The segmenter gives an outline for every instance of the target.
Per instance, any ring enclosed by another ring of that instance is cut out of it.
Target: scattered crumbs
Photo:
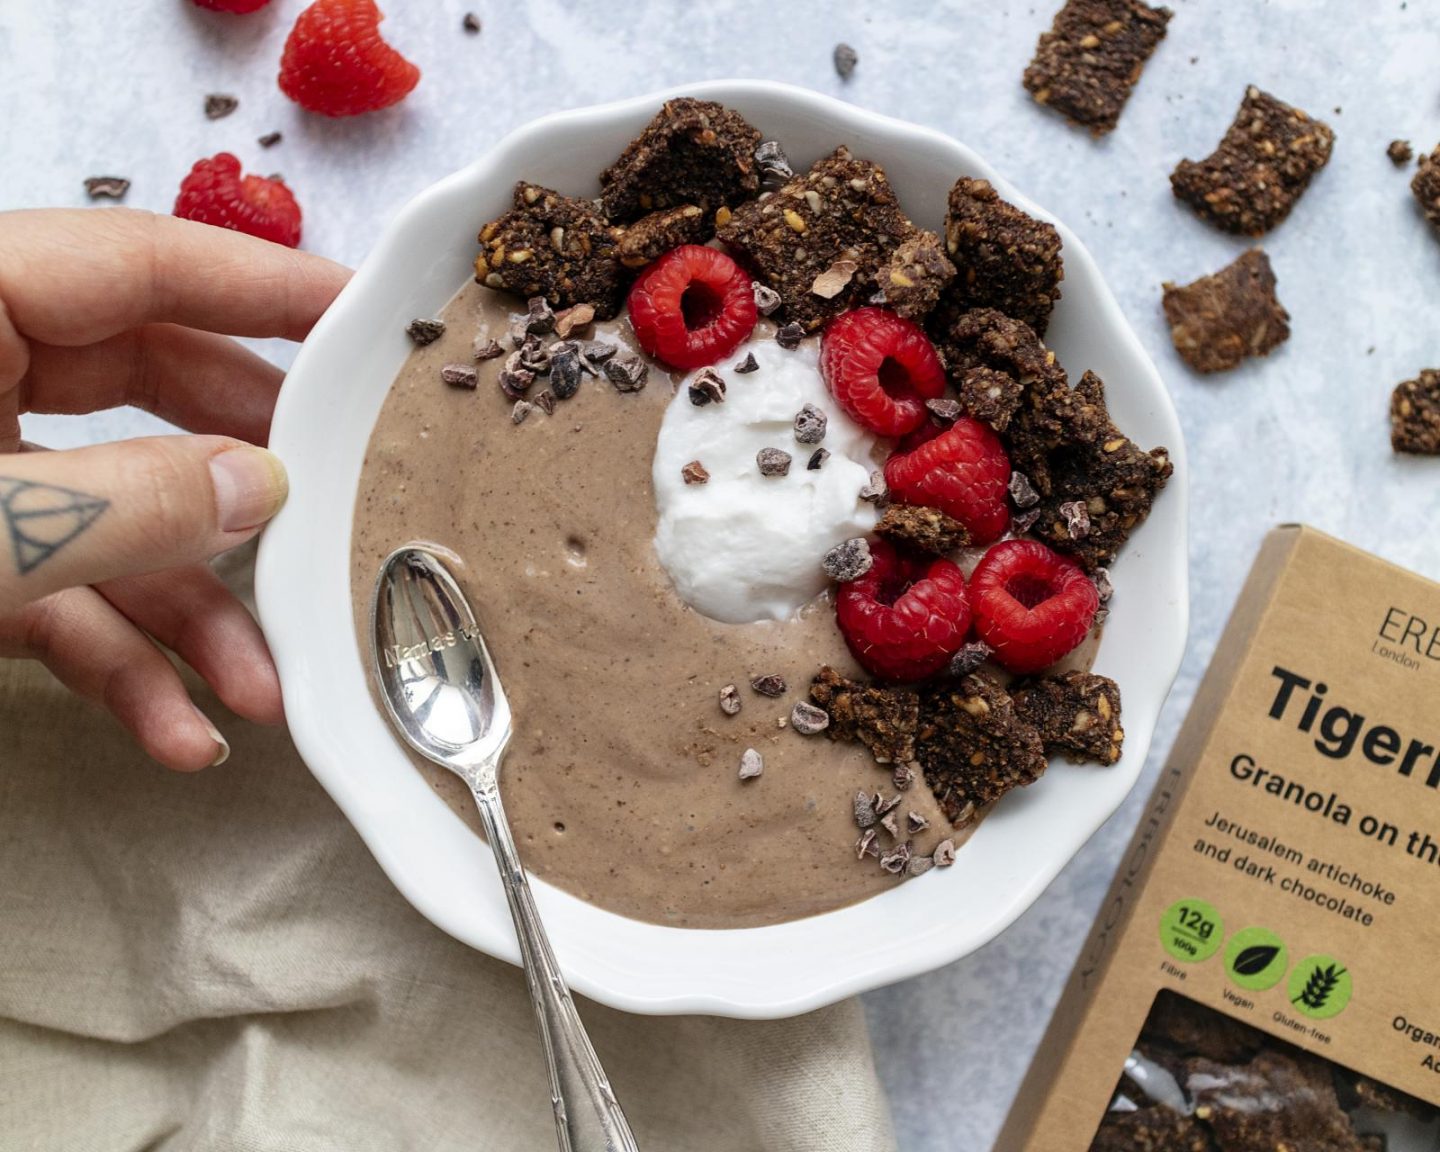
[[[504,349],[497,341],[482,334],[476,337],[472,344],[472,357],[478,361],[484,361],[496,358],[504,354]]]
[[[440,371],[441,378],[444,383],[453,387],[474,390],[478,387],[478,372],[474,367],[466,364],[451,363],[443,366]]]
[[[260,147],[268,149],[278,144],[283,140],[283,133],[277,130],[265,134],[259,137],[257,141]]]
[[[842,80],[848,80],[855,70],[859,59],[857,51],[847,43],[841,42],[836,44],[833,53],[833,62],[835,70]]]
[[[817,734],[829,727],[830,717],[824,710],[811,703],[801,700],[794,705],[790,718],[790,725],[797,733],[807,736]]]
[[[758,281],[752,281],[752,290],[757,310],[762,315],[769,316],[779,308],[782,301],[778,292]]]
[[[234,95],[214,93],[206,96],[204,102],[204,112],[206,117],[211,120],[217,120],[228,116],[238,108],[239,101]]]
[[[722,712],[728,716],[735,716],[741,711],[742,703],[736,684],[730,683],[722,687],[719,691],[719,705]]]
[[[761,474],[768,477],[779,477],[787,475],[793,458],[788,453],[774,447],[766,447],[758,451],[756,458],[758,467]]]
[[[826,414],[815,405],[807,403],[795,416],[793,423],[795,440],[799,443],[807,445],[819,444],[825,438],[828,422]]]
[[[758,778],[763,773],[763,760],[760,753],[753,748],[747,748],[741,755],[738,775],[741,780]]]
[[[523,423],[524,421],[534,409],[533,405],[522,399],[517,399],[512,409],[511,416],[512,422],[517,425]]]
[[[726,391],[726,385],[723,379],[713,367],[704,367],[696,374],[688,388],[689,401],[696,406],[704,406],[714,403],[718,404],[724,402]]]
[[[1025,473],[1013,470],[1008,485],[1008,491],[1010,498],[1017,508],[1023,509],[1032,507],[1038,503],[1040,498]]]
[[[775,333],[776,342],[783,348],[787,350],[793,350],[798,347],[806,332],[800,323],[792,321],[781,326]]]
[[[807,463],[807,470],[820,470],[830,455],[829,451],[822,447],[816,450],[810,457]]]
[[[482,23],[480,18],[474,11],[468,11],[464,16],[462,20],[462,27],[465,32],[472,35],[476,35],[480,33],[482,29]]]
[[[778,698],[783,696],[787,689],[787,684],[783,677],[777,674],[767,674],[751,677],[750,682],[753,691],[761,695],[772,698]]]
[[[444,333],[446,327],[443,321],[436,319],[415,318],[407,325],[406,332],[417,346],[424,346],[434,342]]]
[[[842,542],[829,550],[822,559],[822,569],[829,578],[840,583],[852,582],[869,572],[873,565],[873,558],[868,540],[863,537],[856,537]]]
[[[84,179],[85,190],[90,199],[122,199],[131,185],[130,179],[116,176],[97,176]]]
[[[698,485],[707,483],[710,477],[708,472],[699,460],[693,460],[682,467],[682,477],[685,485]]]
[[[738,374],[747,374],[757,371],[759,366],[752,352],[746,354],[746,358],[732,367],[732,371]]]

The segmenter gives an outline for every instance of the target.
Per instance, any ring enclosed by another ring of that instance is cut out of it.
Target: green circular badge
[[[1307,956],[1292,971],[1287,988],[1289,998],[1293,1006],[1304,1015],[1316,1019],[1327,1019],[1338,1015],[1349,1003],[1352,993],[1352,981],[1348,970],[1333,957],[1321,954]]]
[[[1214,907],[1203,900],[1181,900],[1169,907],[1161,918],[1160,937],[1163,947],[1174,958],[1185,963],[1197,963],[1208,959],[1219,950],[1222,940],[1222,923]]]
[[[1250,927],[1233,934],[1226,946],[1225,959],[1226,971],[1232,983],[1247,990],[1260,991],[1270,989],[1279,983],[1284,976],[1288,966],[1288,951],[1280,937],[1264,927]]]

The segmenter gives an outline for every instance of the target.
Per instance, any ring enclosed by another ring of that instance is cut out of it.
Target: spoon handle
[[[545,1050],[552,1086],[552,1095],[559,1145],[563,1152],[636,1152],[636,1143],[618,1101],[582,1023],[569,990],[557,964],[533,898],[533,894],[506,819],[495,777],[471,787],[500,872],[521,948],[523,965]]]

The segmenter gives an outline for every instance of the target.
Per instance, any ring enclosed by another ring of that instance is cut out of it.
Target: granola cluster
[[[1247,251],[1219,272],[1200,278],[1185,286],[1164,283],[1163,308],[1176,350],[1189,366],[1202,374],[1233,369],[1248,356],[1264,356],[1290,337],[1289,316],[1276,297],[1276,280],[1268,256],[1259,247]]]
[[[1166,8],[1153,8],[1137,0],[1069,0],[1055,17],[1051,29],[1040,36],[1035,56],[1024,74],[1023,83],[1037,103],[1048,106],[1098,136],[1113,130],[1147,60],[1164,37],[1172,13]]]
[[[1335,134],[1327,125],[1252,85],[1248,88],[1234,120],[1213,154],[1201,161],[1182,160],[1171,175],[1172,192],[1203,219],[1226,232],[1259,237],[1286,218],[1315,175],[1329,162]]]
[[[1090,1147],[1091,1152],[1274,1152],[1278,1149],[1373,1152],[1384,1147],[1384,1138],[1367,1130],[1369,1119],[1358,1110],[1409,1115],[1432,1122],[1440,1111],[1422,1101],[1339,1066],[1167,990],[1158,997]]]
[[[783,318],[811,332],[842,312],[862,304],[878,291],[899,291],[899,300],[913,314],[939,295],[939,288],[954,275],[954,268],[939,250],[939,239],[920,230],[905,215],[882,167],[854,156],[843,145],[774,192],[737,207],[718,231],[718,237],[779,294]]]

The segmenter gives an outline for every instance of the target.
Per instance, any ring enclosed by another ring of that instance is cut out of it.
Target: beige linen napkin
[[[0,661],[0,1149],[126,1152],[449,1149],[551,1152],[555,1139],[541,1052],[520,972],[457,943],[424,920],[396,892],[280,731],[245,725],[204,694],[197,698],[233,743],[229,763],[189,777],[147,762],[105,714],[75,700],[36,664]],[[702,1018],[641,1018],[582,1001],[582,1012],[645,1152],[793,1150],[884,1152],[895,1147],[860,1008],[852,1001],[795,1020],[758,1023]]]

